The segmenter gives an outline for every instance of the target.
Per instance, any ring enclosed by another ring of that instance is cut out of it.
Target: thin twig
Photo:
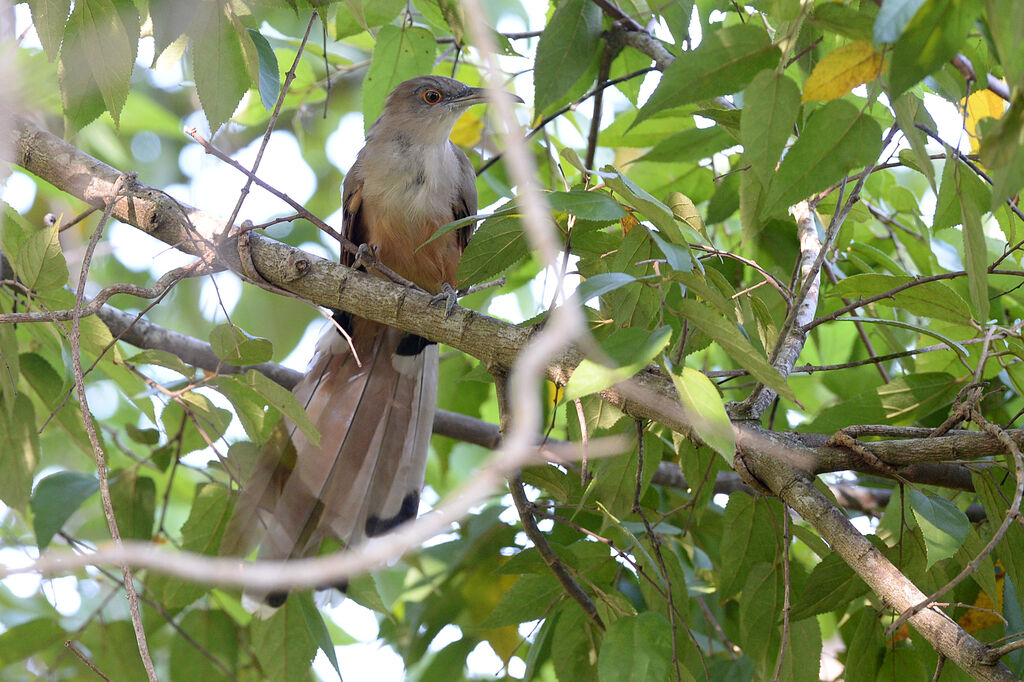
[[[92,256],[115,204],[123,193],[132,191],[129,185],[133,180],[123,174],[115,184],[102,217],[91,237],[81,265],[72,319],[72,331],[69,337],[74,378],[82,418],[96,461],[102,505],[115,547],[120,547],[121,539],[111,500],[105,457],[88,405],[81,362],[80,341],[80,324],[84,292]],[[157,680],[155,668],[150,656],[137,595],[134,585],[132,570],[126,565],[122,565],[126,594],[139,652],[148,677],[153,682]]]

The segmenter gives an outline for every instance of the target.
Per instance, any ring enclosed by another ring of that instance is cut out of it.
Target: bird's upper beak
[[[450,103],[460,106],[469,106],[480,103],[486,103],[488,100],[488,90],[485,88],[469,88],[466,92],[460,95]],[[501,96],[511,98],[514,102],[524,103],[523,99],[511,93],[500,91]]]

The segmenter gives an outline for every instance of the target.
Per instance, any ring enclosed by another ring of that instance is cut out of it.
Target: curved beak
[[[451,104],[462,107],[466,107],[480,103],[486,103],[488,100],[488,88],[470,88],[453,100],[451,100]],[[501,91],[501,95],[510,98],[515,102],[524,103],[523,99],[511,93]]]

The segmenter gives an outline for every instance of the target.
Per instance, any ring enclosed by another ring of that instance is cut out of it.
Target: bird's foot
[[[354,269],[360,269],[367,272],[375,268],[379,260],[377,256],[378,246],[371,246],[365,243],[361,243],[358,247],[351,266]]]
[[[449,283],[445,282],[442,285],[442,291],[431,298],[428,304],[434,305],[446,300],[445,312],[444,319],[449,318],[457,302],[458,293]]]

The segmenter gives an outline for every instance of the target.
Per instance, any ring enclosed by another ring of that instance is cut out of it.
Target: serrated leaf
[[[103,104],[117,125],[129,91],[129,80],[133,70],[140,34],[140,21],[138,11],[131,0],[76,0],[66,28],[65,47],[70,43],[74,46],[72,60],[83,55],[91,78],[98,88]]]
[[[59,240],[59,224],[55,222],[53,226],[44,228],[32,234],[25,240],[16,256],[14,261],[19,278],[26,287],[37,292],[44,292],[61,287],[67,282],[69,273]]]
[[[881,129],[877,121],[861,112],[852,104],[844,100],[837,100],[827,104],[812,114],[796,142],[787,154],[769,186],[767,200],[760,216],[767,218],[784,212],[788,207],[842,179],[848,171],[874,163],[881,151]]]
[[[908,487],[907,497],[920,525],[928,551],[928,568],[938,561],[951,557],[959,551],[970,530],[970,523],[965,513],[947,499]]]
[[[21,664],[37,654],[54,645],[63,643],[69,635],[56,621],[53,616],[36,619],[10,626],[0,636],[0,664],[5,667],[15,664]]]
[[[154,40],[154,51],[153,60],[154,66],[166,48],[176,41],[186,32],[192,23],[200,5],[204,4],[204,0],[149,0],[148,6]]]
[[[457,277],[460,288],[492,279],[528,255],[528,249],[519,216],[512,214],[492,216],[481,223],[466,248],[457,269]]]
[[[679,373],[674,373],[672,378],[681,402],[684,406],[689,424],[697,435],[709,446],[725,458],[731,467],[735,453],[735,437],[730,420],[725,410],[720,394],[714,384],[703,373],[688,367],[682,367]]]
[[[279,411],[300,429],[313,446],[319,445],[320,435],[310,420],[305,410],[292,393],[254,369],[249,369],[244,376],[245,382],[266,400],[268,404]]]
[[[240,34],[226,13],[228,8],[220,2],[202,2],[188,31],[191,42],[192,68],[198,96],[210,126],[211,133],[215,133],[233,114],[242,97],[252,84],[241,40],[252,42],[250,36],[244,31]]]
[[[895,42],[902,34],[907,25],[926,0],[883,0],[874,24],[874,40],[876,44]]]
[[[665,326],[656,330],[648,336],[646,331],[631,327],[618,330],[608,337],[602,345],[611,353],[607,345],[616,343],[616,337],[627,336],[631,339],[627,346],[633,351],[630,363],[615,367],[609,367],[586,358],[576,367],[565,388],[563,395],[563,402],[601,391],[633,376],[646,367],[666,346],[671,336],[671,327]],[[638,334],[647,338],[641,343],[636,343]]]
[[[723,127],[714,126],[705,128],[691,128],[671,135],[662,140],[652,149],[636,160],[636,163],[641,161],[659,163],[683,163],[712,157],[716,153],[735,144],[734,140]]]
[[[852,600],[868,592],[870,588],[837,553],[825,554],[822,560],[814,567],[803,588],[793,601],[791,619],[795,621],[844,607]]]
[[[875,304],[905,309],[914,315],[938,319],[958,324],[968,324],[971,318],[970,311],[966,302],[956,291],[941,281],[930,281],[914,286],[875,302]],[[866,273],[849,277],[837,283],[829,293],[829,296],[849,298],[869,298],[892,290],[900,286],[916,281],[914,277]]]
[[[741,590],[752,567],[759,562],[774,563],[777,547],[773,521],[768,501],[764,499],[757,500],[745,494],[732,494],[725,510],[722,525],[723,530],[720,551],[721,568],[717,576],[719,583],[719,597],[725,600]]]
[[[202,680],[208,682],[230,679],[221,667],[211,661],[211,657],[230,672],[236,671],[240,637],[235,622],[224,611],[195,609],[186,613],[179,623],[180,628],[192,641],[183,636],[173,637],[170,647],[170,679],[183,680]],[[195,646],[194,642],[202,642],[202,652]]]
[[[257,364],[268,361],[272,358],[273,350],[271,342],[264,338],[254,337],[249,335],[239,327],[228,323],[224,323],[214,328],[210,333],[209,340],[213,352],[222,360],[234,365],[244,366]]]
[[[60,46],[63,38],[71,7],[70,0],[28,0],[28,4],[31,11],[32,23],[35,28],[41,44],[48,58],[52,62],[57,58]]]
[[[258,89],[263,106],[268,112],[272,111],[280,92],[280,75],[278,62],[276,54],[267,40],[261,33],[253,29],[246,29],[257,51],[259,72]]]
[[[110,488],[111,500],[121,538],[128,539],[149,540],[152,536],[155,512],[156,487],[153,479],[146,476],[140,476],[133,469],[126,469],[114,475]]]
[[[186,378],[191,379],[195,373],[177,356],[171,353],[157,349],[147,349],[126,359],[126,362],[136,365],[153,365],[163,367],[177,372]]]
[[[594,275],[583,280],[577,289],[576,294],[581,304],[593,298],[615,290],[633,282],[637,281],[635,277],[627,273],[619,272],[610,272]]]
[[[623,682],[637,680],[666,680],[672,678],[672,629],[667,619],[658,612],[646,611],[636,616],[625,616],[616,620],[608,627],[602,643],[598,660],[598,670],[601,682]]]
[[[253,651],[260,664],[260,669],[266,679],[279,680],[306,679],[309,675],[310,665],[317,650],[317,646],[310,631],[298,599],[289,599],[269,620],[254,619],[249,627]]]
[[[843,45],[829,53],[818,62],[805,82],[802,101],[829,101],[843,96],[859,85],[870,81],[879,76],[883,68],[884,58],[869,40],[860,40]]]
[[[377,35],[371,63],[362,86],[362,106],[365,130],[369,128],[382,112],[387,95],[400,83],[406,80],[432,71],[436,46],[434,37],[426,28],[403,25],[399,27],[389,24],[381,28]]]
[[[744,92],[744,104],[740,120],[741,139],[744,145],[744,157],[749,163],[763,186],[768,186],[776,170],[779,159],[786,142],[793,133],[800,107],[800,92],[798,86],[789,78],[772,70],[764,70],[753,79]]]
[[[599,173],[607,185],[622,196],[625,201],[651,221],[668,241],[689,251],[687,240],[680,227],[671,209],[635,183],[613,166],[607,164]]]
[[[964,263],[967,274],[971,303],[977,319],[982,325],[988,321],[990,304],[988,294],[988,273],[987,269],[988,259],[986,243],[979,208],[973,201],[967,200],[960,203],[962,222],[962,232],[964,255]],[[961,175],[959,163],[954,170],[954,178],[958,181]]]
[[[665,71],[655,91],[636,117],[637,124],[659,111],[711,98],[715,96],[731,94],[742,90],[759,71],[776,67],[782,52],[773,45],[765,29],[753,23],[733,25],[705,33],[703,41],[695,50],[681,54]]]
[[[600,41],[602,16],[600,8],[588,0],[563,0],[556,8],[539,39],[534,67],[535,93],[534,97],[535,115],[539,115],[562,101],[565,95],[577,82],[591,66]]]
[[[308,593],[302,593],[295,597],[298,602],[309,632],[320,650],[325,654],[340,678],[341,673],[335,651],[335,646],[332,641],[322,615],[316,607]]]
[[[893,47],[889,68],[889,99],[896,97],[947,62],[952,58],[964,43],[971,28],[981,9],[980,0],[926,0],[915,13]],[[876,43],[880,23],[884,14],[880,11],[876,26]]]
[[[13,408],[9,413],[7,409],[0,410],[0,469],[5,473],[0,479],[0,499],[9,506],[20,511],[25,511],[29,504],[34,473],[38,464],[39,454],[39,439],[36,429],[35,411],[31,399],[23,393],[19,393],[14,400]]]
[[[609,195],[599,191],[582,191],[577,190],[565,192],[559,191],[552,192],[547,195],[548,202],[553,209],[574,215],[581,219],[593,221],[606,221],[611,222],[626,216],[626,212],[619,203],[613,199]]]
[[[778,648],[778,643],[781,639],[776,624],[782,605],[782,592],[781,577],[770,563],[758,562],[750,568],[742,590],[742,596],[739,602],[740,631],[744,647],[744,653],[758,663],[763,668],[768,657],[774,658],[773,654]]]
[[[492,629],[510,625],[515,625],[542,617],[554,601],[558,599],[562,591],[561,586],[552,574],[524,574],[503,594],[491,614],[478,626],[482,629]]]
[[[786,381],[746,339],[733,324],[707,307],[693,300],[685,299],[676,304],[683,317],[722,346],[723,350],[738,364],[748,370],[758,381],[772,389],[781,396],[789,400],[795,400],[795,396]]]
[[[32,495],[30,504],[33,514],[33,525],[39,551],[45,550],[55,534],[60,531],[64,524],[83,502],[99,490],[99,481],[94,475],[71,471],[62,471],[46,477],[39,481]]]

